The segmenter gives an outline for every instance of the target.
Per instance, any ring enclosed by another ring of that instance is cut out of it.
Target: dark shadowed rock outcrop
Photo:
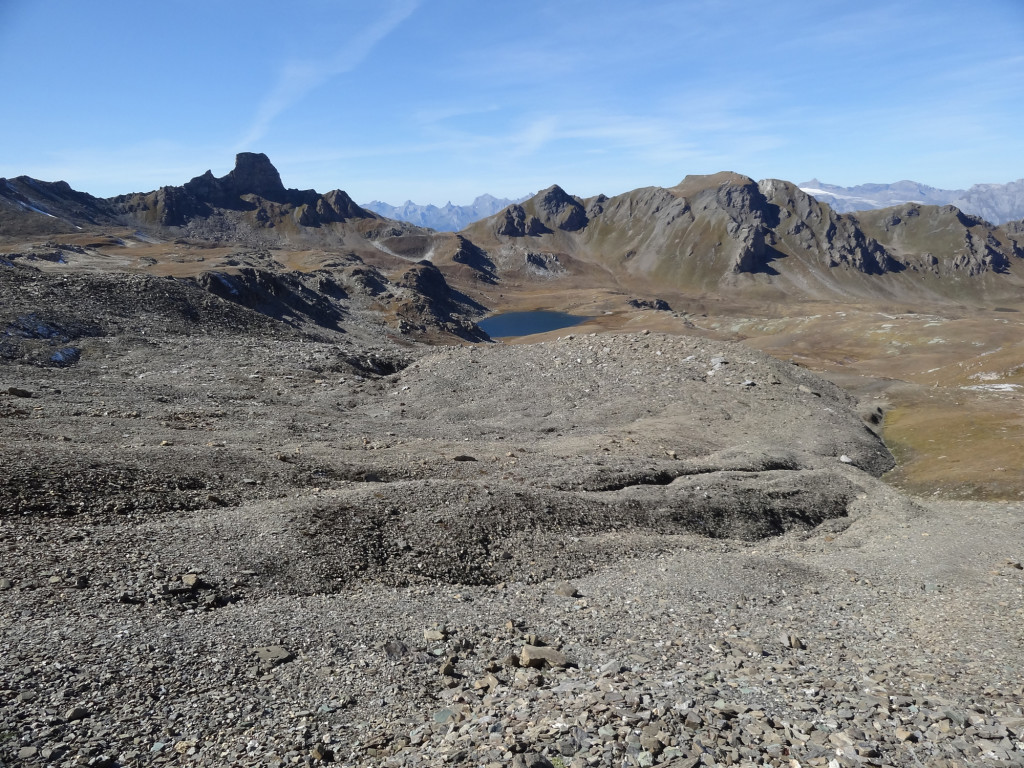
[[[561,187],[554,185],[536,196],[532,201],[540,219],[549,228],[572,232],[582,229],[587,223],[587,215],[580,200],[567,194]]]
[[[401,330],[406,333],[414,331],[420,334],[428,334],[431,328],[441,328],[466,341],[486,341],[490,338],[469,318],[483,313],[486,308],[464,295],[451,289],[440,270],[430,262],[422,261],[408,268],[395,284],[397,288],[406,290],[409,294],[406,300],[399,299],[396,308]]]
[[[77,228],[112,224],[116,222],[116,214],[107,201],[73,189],[64,181],[49,182],[37,180],[25,175],[10,179],[0,178],[0,235],[25,235],[73,231]]]
[[[495,229],[495,234],[510,237],[536,236],[548,231],[541,220],[535,216],[526,212],[522,205],[511,205],[496,216]]]
[[[248,194],[252,194],[276,202],[286,202],[289,195],[283,184],[279,173],[265,154],[244,152],[237,154],[235,168],[221,179],[214,179],[211,171],[187,183],[184,188],[198,197],[211,200],[219,192],[228,200]]]
[[[245,306],[262,314],[295,326],[305,325],[339,331],[344,312],[342,306],[331,294],[342,299],[346,294],[335,284],[328,284],[330,277],[246,267],[233,273],[205,272],[197,280],[202,287],[225,300]]]
[[[837,214],[828,206],[820,203],[791,183],[777,180],[766,180],[759,184],[767,202],[776,207],[778,220],[773,233],[773,240],[788,252],[802,252],[815,255],[830,268],[846,266],[868,275],[878,275],[902,270],[903,265],[875,240],[865,235],[855,219]]]
[[[490,260],[485,251],[461,235],[456,235],[456,249],[451,258],[455,264],[464,265],[472,269],[477,279],[492,283],[496,281],[496,270],[494,262]]]
[[[289,224],[304,227],[318,227],[325,224],[343,222],[349,219],[373,219],[379,217],[355,204],[346,193],[337,190],[321,195],[314,190],[285,189],[279,173],[265,154],[238,153],[234,170],[222,177],[214,177],[210,170],[179,187],[163,187],[151,193],[127,195],[112,199],[121,215],[144,223],[170,227],[183,227],[195,219],[246,214],[245,220],[256,228],[267,229]]]

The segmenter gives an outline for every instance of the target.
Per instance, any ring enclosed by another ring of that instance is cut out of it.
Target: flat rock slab
[[[253,649],[256,656],[262,663],[268,666],[276,666],[290,661],[294,659],[294,655],[284,647],[279,645],[272,645]]]
[[[553,648],[544,646],[524,645],[519,653],[519,662],[522,667],[544,668],[549,667],[564,667],[568,665],[568,659],[565,654]]]

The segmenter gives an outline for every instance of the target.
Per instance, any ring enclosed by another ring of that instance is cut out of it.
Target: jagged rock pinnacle
[[[221,180],[225,188],[238,195],[254,194],[267,199],[279,198],[286,192],[279,173],[265,154],[261,153],[242,152],[237,154],[234,169]]]

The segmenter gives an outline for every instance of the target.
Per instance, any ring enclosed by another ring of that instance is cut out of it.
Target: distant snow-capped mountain
[[[361,206],[385,217],[407,222],[441,231],[459,231],[474,222],[495,214],[509,205],[523,201],[530,196],[516,199],[496,198],[488,193],[477,197],[471,205],[457,206],[449,202],[440,208],[434,205],[418,205],[409,200],[397,207],[381,201],[372,201]]]
[[[838,212],[849,212],[882,208],[909,202],[936,205],[953,205],[966,213],[978,216],[996,225],[1024,218],[1024,178],[1004,184],[977,184],[966,190],[944,190],[906,180],[888,184],[865,184],[852,187],[844,187],[825,183],[815,179],[799,184],[801,190],[828,204]]]

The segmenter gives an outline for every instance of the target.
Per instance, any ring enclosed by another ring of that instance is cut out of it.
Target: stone
[[[535,669],[521,668],[516,670],[513,683],[513,687],[520,690],[539,687],[544,684],[544,677]]]
[[[438,724],[444,724],[450,721],[454,721],[456,717],[455,712],[449,708],[444,708],[435,712],[432,717],[433,721]]]
[[[644,299],[630,298],[626,303],[631,307],[638,309],[665,311],[672,311],[670,306],[664,299],[658,299],[648,300]]]
[[[85,707],[77,706],[69,710],[65,715],[65,721],[78,721],[90,717],[90,712]]]
[[[30,398],[34,395],[32,392],[21,388],[12,386],[7,388],[6,392],[10,395],[15,397],[24,398]]]
[[[20,748],[17,754],[19,759],[29,759],[35,757],[38,752],[37,748],[33,746],[28,746]]]
[[[568,658],[559,651],[549,647],[530,645],[523,645],[519,655],[519,662],[521,666],[534,668],[555,667],[563,667],[568,666]]]
[[[486,690],[491,691],[497,688],[500,682],[496,676],[492,674],[489,674],[473,682],[473,688],[476,690]]]
[[[49,761],[58,760],[67,753],[68,747],[66,744],[60,743],[50,747],[45,747],[38,752],[43,759]],[[128,759],[131,759],[131,752],[125,753],[125,755]]]
[[[311,748],[310,756],[315,760],[323,762],[334,762],[334,754],[332,750],[325,745],[319,744]]]
[[[397,661],[408,654],[409,650],[407,646],[400,641],[395,640],[385,643],[384,647],[384,651],[387,658],[392,661]]]
[[[453,457],[452,460],[458,462],[474,462],[479,461],[474,457],[469,455],[461,454]]]
[[[749,708],[742,704],[728,703],[723,700],[719,699],[713,705],[714,710],[722,716],[729,719],[735,718],[749,710]]]
[[[13,584],[11,580],[6,578],[0,578],[0,591],[13,589]]]
[[[599,668],[599,674],[603,677],[612,676],[628,670],[629,669],[617,661],[611,661],[606,663]]]
[[[562,581],[555,584],[554,589],[554,594],[561,596],[571,597],[574,598],[579,596],[579,592],[575,586],[569,582]]]
[[[425,629],[423,635],[426,642],[439,642],[445,640],[446,634],[443,630],[435,629]]]
[[[532,753],[524,753],[515,755],[512,762],[512,768],[554,768],[553,764],[545,757],[538,753],[530,752]]]
[[[660,739],[652,735],[642,734],[640,741],[641,747],[655,756],[659,755],[664,748],[664,745]]]
[[[1024,717],[1014,717],[1004,719],[1002,723],[1005,728],[1011,733],[1013,737],[1019,741],[1024,741]]]
[[[804,650],[806,647],[802,639],[795,635],[788,634],[783,636],[780,638],[781,644],[785,647],[797,650]]]
[[[274,646],[259,647],[252,650],[264,665],[271,667],[288,662],[294,659],[294,655],[284,647],[279,645],[272,645]]]
[[[181,580],[184,585],[185,586],[191,589],[198,589],[205,588],[209,586],[197,573],[189,573],[181,576]]]
[[[566,757],[570,757],[576,754],[579,750],[580,746],[576,740],[570,737],[569,737],[558,740],[556,747],[561,755]]]

